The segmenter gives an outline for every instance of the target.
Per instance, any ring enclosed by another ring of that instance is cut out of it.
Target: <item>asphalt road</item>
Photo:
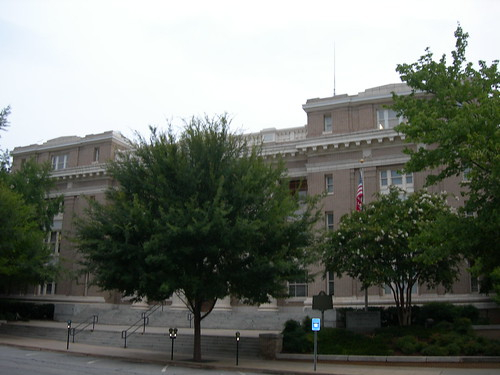
[[[186,374],[193,375],[252,375],[254,374],[231,371],[210,370],[165,366],[154,364],[129,362],[122,360],[73,355],[69,353],[60,353],[41,351],[34,351],[2,346],[0,349],[0,375],[25,375],[29,374],[44,375],[106,375],[110,374],[131,375],[182,375]]]

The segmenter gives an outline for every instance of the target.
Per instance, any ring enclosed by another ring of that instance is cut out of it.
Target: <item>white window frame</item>
[[[48,235],[46,241],[52,251],[53,256],[57,256],[60,254],[61,240],[61,231],[59,230],[52,230]]]
[[[295,281],[291,282],[288,282],[288,284],[289,298],[302,297],[307,297],[308,295],[308,284],[305,282],[300,282]]]
[[[97,163],[99,162],[100,154],[100,147],[94,147],[93,159],[93,163]]]
[[[469,181],[470,183],[470,177],[471,169],[472,168],[468,167],[462,172],[462,182],[468,183]]]
[[[334,190],[333,174],[326,174],[325,177],[325,189],[326,193],[330,195],[333,194]]]
[[[333,121],[332,114],[328,113],[323,115],[323,132],[326,133],[332,133],[333,129]]]
[[[401,174],[395,169],[389,169],[385,170],[379,170],[379,178],[380,192],[384,194],[388,193],[391,186],[395,186],[400,188],[409,193],[414,192],[414,178],[413,173]]]
[[[377,126],[379,130],[387,129],[391,129],[403,122],[403,117],[397,115],[396,111],[389,109],[379,108],[381,109],[377,109]]]
[[[334,284],[335,286],[334,279],[334,272],[332,271],[328,271],[327,274],[327,294],[331,296],[333,296],[335,295]]]
[[[51,160],[52,164],[52,169],[55,170],[59,170],[66,169],[67,167],[68,155],[66,154],[62,154],[60,155],[56,155],[52,156]]]
[[[333,211],[329,211],[325,212],[325,226],[327,231],[333,231],[334,229],[334,215]]]

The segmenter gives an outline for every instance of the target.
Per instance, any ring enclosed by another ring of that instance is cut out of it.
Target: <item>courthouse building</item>
[[[257,133],[246,135],[254,142],[262,142],[264,156],[271,161],[280,156],[287,164],[291,187],[303,195],[326,193],[322,206],[324,217],[323,225],[329,230],[335,230],[342,215],[355,210],[355,197],[360,177],[362,173],[365,203],[370,202],[378,192],[387,192],[390,185],[396,185],[411,193],[423,187],[427,173],[403,174],[399,172],[409,157],[402,152],[406,146],[404,136],[392,128],[402,120],[386,106],[392,102],[392,91],[402,95],[411,93],[405,84],[395,84],[368,89],[355,95],[338,95],[326,98],[310,99],[302,106],[307,115],[307,125],[283,129],[265,129]],[[54,194],[64,194],[64,213],[55,218],[52,233],[48,239],[54,247],[54,253],[68,272],[59,280],[36,288],[22,298],[53,301],[57,304],[86,305],[130,305],[117,293],[103,292],[90,285],[91,275],[81,274],[76,250],[70,240],[75,216],[81,215],[88,199],[104,200],[104,191],[114,183],[106,173],[105,162],[115,157],[119,151],[132,149],[130,143],[118,133],[110,132],[82,137],[61,137],[42,144],[15,148],[13,154],[13,169],[19,168],[23,160],[34,157],[41,162],[50,161],[53,166],[57,189]],[[289,281],[290,298],[259,306],[245,306],[230,298],[218,302],[212,315],[223,314],[225,319],[241,314],[254,323],[246,328],[266,328],[265,314],[274,314],[274,323],[311,314],[312,297],[322,291],[332,296],[334,307],[360,307],[364,306],[365,294],[358,281],[347,277],[338,278],[328,271],[324,279],[322,266],[318,263],[310,271],[320,273],[312,283]],[[468,273],[465,263],[460,277],[449,293],[441,287],[429,289],[424,285],[416,286],[413,291],[413,303],[418,304],[434,301],[449,301],[461,304],[473,304],[482,309],[494,308],[489,296],[479,293],[477,280]],[[445,191],[459,198],[449,200],[451,205],[461,205],[460,184],[462,176],[439,183],[428,190],[439,192]],[[390,288],[371,287],[368,292],[370,305],[387,306],[394,304]],[[182,311],[182,304],[174,295],[164,308]]]

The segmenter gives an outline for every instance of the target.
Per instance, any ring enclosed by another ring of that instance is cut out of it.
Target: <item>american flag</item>
[[[356,194],[356,211],[361,211],[363,202],[363,181],[360,173],[359,180],[359,181]]]

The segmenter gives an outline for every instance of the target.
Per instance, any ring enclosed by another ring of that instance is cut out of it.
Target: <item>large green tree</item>
[[[453,176],[464,176],[463,186],[465,202],[463,213],[474,213],[474,217],[465,216],[456,222],[454,235],[448,238],[450,246],[455,246],[471,260],[478,275],[484,275],[484,291],[492,286],[491,277],[500,273],[500,109],[498,60],[489,65],[483,61],[479,61],[477,70],[466,58],[467,35],[459,25],[456,31],[456,49],[451,53],[452,61],[449,66],[445,55],[435,62],[429,49],[416,63],[398,65],[397,69],[403,82],[407,82],[413,93],[408,96],[394,95],[394,109],[407,120],[395,129],[405,134],[407,142],[422,145],[417,148],[405,150],[411,157],[404,169],[409,172],[428,170],[433,172],[427,177],[427,186]],[[461,241],[454,241],[458,235]],[[496,284],[500,288],[500,278]]]
[[[430,194],[425,191],[419,191],[403,197],[404,191],[393,187],[388,194],[379,194],[376,200],[364,206],[363,210],[359,212],[355,211],[342,217],[340,221],[338,230],[327,234],[322,257],[326,268],[341,277],[345,275],[358,279],[364,289],[372,286],[389,287],[392,292],[398,312],[398,318],[401,325],[411,325],[412,287],[425,284],[433,287],[439,284],[450,287],[456,277],[461,257],[455,252],[442,248],[433,235],[436,222],[446,222],[453,216],[444,196]]]
[[[57,274],[58,268],[45,241],[55,215],[61,210],[62,196],[49,198],[49,194],[54,185],[50,177],[51,166],[47,164],[38,164],[33,160],[28,160],[16,171],[10,171],[8,159],[2,159],[2,164],[0,170],[0,285],[4,292],[54,280]],[[0,129],[4,129],[8,124],[7,118],[11,109],[8,107],[0,112]]]
[[[44,242],[47,234],[40,228],[36,206],[27,204],[22,195],[16,192],[8,185],[4,181],[0,181],[0,280],[1,290],[6,293],[31,285],[35,285],[54,280],[57,268],[51,257],[51,252]]]
[[[213,118],[194,118],[187,124],[180,137],[153,129],[149,141],[140,137],[133,153],[124,154],[119,161],[111,163],[109,171],[118,184],[107,192],[107,204],[92,202],[87,218],[78,223],[77,239],[86,264],[100,288],[121,290],[124,295],[158,301],[170,297],[174,292],[179,294],[194,316],[194,360],[201,360],[201,320],[210,313],[218,299],[232,296],[253,304],[268,302],[270,297],[286,296],[286,281],[304,277],[311,257],[305,249],[313,238],[311,230],[316,217],[307,203],[301,203],[290,193],[288,184],[283,182],[285,171],[282,163],[268,164],[259,154],[257,148],[249,148],[242,137],[232,134],[226,116]]]
[[[7,106],[0,111],[0,131],[5,131],[8,126],[9,126],[8,117],[10,113],[10,106]],[[0,173],[4,173],[7,169],[9,164],[9,154],[7,150],[1,150],[0,148]],[[1,134],[0,132],[0,136],[1,138]]]

